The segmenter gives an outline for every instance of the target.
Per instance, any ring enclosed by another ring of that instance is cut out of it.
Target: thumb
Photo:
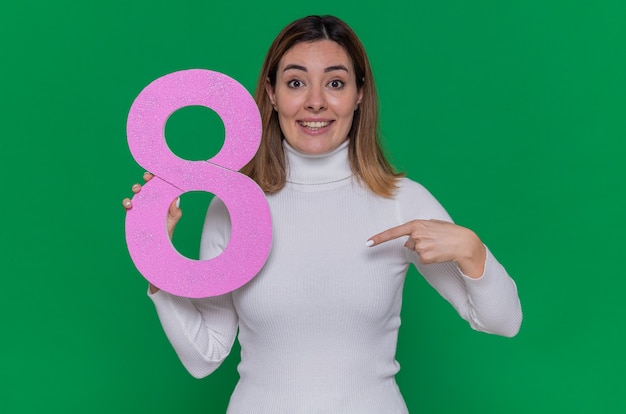
[[[168,212],[171,218],[178,220],[182,215],[182,211],[180,208],[180,197],[179,197],[171,203],[169,207],[169,211]]]

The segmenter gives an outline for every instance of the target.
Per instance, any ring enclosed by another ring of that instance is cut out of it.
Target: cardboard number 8
[[[268,205],[263,192],[254,181],[238,172],[254,155],[260,143],[261,121],[257,106],[247,90],[235,80],[221,73],[199,69],[171,73],[152,82],[140,93],[131,106],[127,123],[128,144],[133,157],[141,166],[155,175],[133,198],[133,208],[126,214],[126,240],[130,255],[137,268],[147,280],[164,291],[180,296],[195,298],[220,295],[234,290],[251,280],[260,270],[267,259],[271,243],[271,219]],[[213,193],[222,200],[228,209],[232,225],[229,243],[220,255],[210,260],[193,260],[183,256],[173,247],[166,230],[166,216],[170,203],[184,192],[201,191]],[[225,127],[224,145],[216,155],[207,161],[193,161],[181,159],[171,152],[165,140],[164,132],[166,121],[172,113],[181,108],[199,104],[214,110],[221,118]]]

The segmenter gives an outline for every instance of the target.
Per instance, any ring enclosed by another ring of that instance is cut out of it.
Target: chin
[[[336,143],[318,142],[290,143],[291,146],[300,152],[309,155],[322,155],[333,151],[337,148],[342,145],[344,141]]]

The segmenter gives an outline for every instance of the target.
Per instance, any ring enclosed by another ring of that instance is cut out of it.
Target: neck
[[[349,140],[344,141],[339,147],[328,153],[316,155],[302,153],[296,150],[292,147],[284,139],[283,144],[287,162],[287,182],[297,184],[312,185],[330,183],[344,180],[352,176],[348,155],[348,150]]]

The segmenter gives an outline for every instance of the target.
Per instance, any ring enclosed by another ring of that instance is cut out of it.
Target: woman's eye
[[[303,86],[303,83],[299,80],[290,80],[287,85],[291,88],[299,88]]]
[[[334,89],[340,89],[344,86],[344,82],[340,80],[334,80],[329,83],[329,86]]]

